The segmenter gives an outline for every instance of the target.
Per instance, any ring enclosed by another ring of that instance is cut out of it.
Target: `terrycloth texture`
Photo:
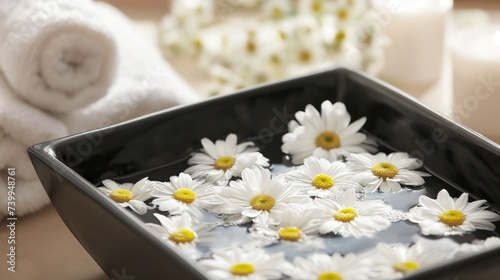
[[[15,214],[19,217],[37,211],[46,205],[50,203],[50,201],[41,184],[38,179],[28,180],[22,179],[16,176],[16,183],[15,194],[16,201]],[[0,197],[3,199],[0,202],[0,220],[2,220],[8,215],[7,200],[7,181],[6,172],[2,171],[3,172],[0,176]],[[16,167],[16,175],[23,171]]]
[[[116,37],[119,57],[116,79],[105,97],[89,106],[61,116],[60,119],[64,121],[71,133],[92,129],[117,123],[176,105],[198,101],[199,97],[173,69],[164,59],[156,47],[148,43],[136,33],[130,22],[122,13],[108,3],[96,2],[95,6],[101,16],[107,18],[106,25]]]
[[[0,174],[2,175],[0,183],[0,219],[7,214],[7,182],[5,176],[8,167],[16,167],[16,214],[20,216],[37,210],[50,202],[42,187],[37,177],[26,151],[28,147],[34,144],[63,136],[68,134],[66,127],[62,122],[42,111],[27,104],[16,95],[6,82],[2,74],[0,77]]]
[[[68,112],[89,104],[99,99],[106,94],[114,74],[116,53],[115,43],[110,33],[104,27],[104,20],[97,15],[92,1],[86,0],[18,0],[14,1],[3,0],[0,4],[0,69],[16,93],[21,96],[28,102],[41,109],[54,112]]]

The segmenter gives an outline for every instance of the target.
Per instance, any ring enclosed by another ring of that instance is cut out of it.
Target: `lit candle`
[[[453,117],[458,121],[484,135],[497,141],[500,139],[500,25],[489,25],[485,26],[479,26],[455,31],[452,42],[454,85],[454,106]]]
[[[444,61],[446,36],[447,30],[451,23],[451,12],[453,5],[453,0],[372,0],[372,4],[377,10],[379,14],[381,26],[391,41],[385,49],[385,66],[379,74],[381,78],[397,86],[405,87],[412,86],[428,86],[441,77]]]

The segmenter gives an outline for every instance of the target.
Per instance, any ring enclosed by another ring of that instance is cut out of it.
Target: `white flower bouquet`
[[[172,0],[170,12],[163,19],[161,25],[160,43],[167,57],[189,57],[198,63],[194,66],[204,70],[210,78],[210,85],[206,94],[212,95],[229,92],[260,83],[298,75],[342,64],[360,69],[371,74],[377,73],[383,65],[384,61],[383,47],[388,40],[382,33],[382,27],[368,0],[306,0],[302,1],[286,0],[247,1],[243,0]]]

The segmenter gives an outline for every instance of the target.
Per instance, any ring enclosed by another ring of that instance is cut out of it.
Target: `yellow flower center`
[[[279,36],[282,41],[286,41],[287,40],[287,36],[285,32],[281,30],[278,31]]]
[[[279,65],[281,62],[280,58],[276,55],[272,55],[270,58],[271,63],[275,65]]]
[[[272,10],[272,16],[275,18],[282,18],[283,16],[283,11],[278,7],[274,7]]]
[[[308,50],[301,50],[299,53],[299,61],[303,63],[307,63],[311,61],[312,57],[312,55],[310,51]]]
[[[197,50],[199,51],[203,49],[203,45],[202,41],[198,38],[196,38],[193,40],[193,44],[196,49]]]
[[[245,46],[246,51],[250,54],[254,54],[256,50],[256,46],[254,42],[252,40],[248,40]]]
[[[285,227],[280,229],[279,228],[278,234],[280,239],[283,240],[295,242],[299,240],[302,236],[302,232],[298,228],[294,227]]]
[[[169,240],[178,244],[181,243],[189,243],[193,241],[196,237],[195,233],[188,229],[183,228],[179,228],[181,229],[178,229],[174,232],[170,234],[169,239]]]
[[[406,273],[410,272],[419,268],[419,267],[418,263],[412,261],[408,261],[406,262],[400,262],[393,265],[394,270],[401,273]]]
[[[237,263],[232,266],[230,270],[233,275],[240,276],[246,276],[253,273],[255,271],[255,267],[252,264],[248,263]]]
[[[197,196],[196,197],[196,193],[189,189],[185,188],[183,188],[176,190],[173,194],[173,198],[184,203],[189,204],[196,200]]]
[[[122,203],[127,202],[133,199],[134,197],[134,196],[130,190],[122,189],[115,189],[117,190],[113,190],[109,195],[109,197],[118,203]]]
[[[204,8],[202,7],[197,7],[195,10],[195,12],[199,15],[203,15],[204,13]]]
[[[229,156],[225,156],[218,158],[214,163],[214,168],[217,170],[221,170],[226,171],[232,167],[233,167],[236,161],[237,160],[233,157]]]
[[[334,41],[335,41],[336,46],[338,46],[342,44],[342,43],[346,38],[346,33],[344,31],[340,31],[336,33]]]
[[[390,163],[385,162],[381,162],[376,164],[375,164],[371,170],[372,174],[384,180],[391,178],[391,179],[395,177],[399,172],[398,168],[392,164]]]
[[[455,210],[446,210],[441,213],[439,217],[439,221],[451,227],[459,226],[463,224],[466,219],[466,215],[464,215],[461,211]]]
[[[275,205],[275,200],[273,197],[266,195],[260,194],[262,195],[258,195],[251,199],[250,204],[251,205],[253,209],[257,210],[266,211],[270,211]]]
[[[225,77],[221,76],[217,76],[215,77],[217,81],[221,84],[227,84],[228,82],[228,81]]]
[[[348,18],[349,14],[348,10],[346,9],[339,9],[337,12],[337,16],[340,20],[344,20]]]
[[[349,222],[353,220],[358,216],[357,211],[353,208],[351,208],[347,207],[349,208],[344,208],[339,210],[334,213],[334,219],[338,221],[346,223],[347,222]]]
[[[318,189],[328,190],[329,189],[334,186],[334,180],[332,177],[325,174],[319,174],[315,176],[312,181],[311,184]]]
[[[320,147],[326,150],[331,150],[331,149],[340,147],[341,143],[340,142],[340,138],[336,133],[328,131],[327,131],[320,133],[316,138],[315,143],[317,147]]]
[[[344,278],[341,275],[335,272],[327,272],[323,273],[318,276],[318,280],[341,280]]]
[[[311,9],[314,13],[318,13],[322,11],[322,0],[316,0],[318,1],[314,1],[311,5]]]

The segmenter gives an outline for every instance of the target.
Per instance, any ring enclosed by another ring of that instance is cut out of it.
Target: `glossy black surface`
[[[127,273],[141,279],[207,279],[195,264],[177,255],[164,245],[144,227],[142,221],[124,209],[111,203],[94,188],[104,178],[125,179],[137,179],[147,173],[151,180],[163,180],[184,170],[189,154],[200,147],[200,138],[222,139],[229,133],[236,133],[240,139],[254,140],[272,163],[282,162],[281,137],[286,131],[286,125],[296,111],[303,110],[307,103],[317,107],[326,99],[345,103],[354,120],[365,115],[368,119],[364,129],[390,150],[404,151],[422,159],[427,170],[433,173],[452,192],[458,193],[453,188],[469,192],[473,197],[487,199],[496,210],[500,207],[500,148],[492,142],[462,127],[429,109],[402,93],[353,70],[340,68],[304,77],[262,86],[188,106],[168,110],[122,124],[76,135],[36,145],[29,149],[30,157],[49,196],[67,226],[107,274],[126,268]],[[416,274],[407,279],[489,279],[498,269],[495,264],[500,263],[500,248]]]

